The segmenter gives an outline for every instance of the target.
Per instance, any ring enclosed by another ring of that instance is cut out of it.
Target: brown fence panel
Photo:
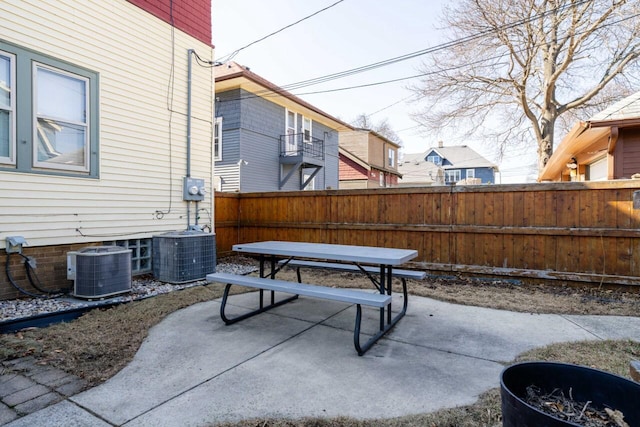
[[[640,211],[633,209],[633,192],[640,190],[640,182],[631,180],[609,182],[440,187],[364,190],[332,190],[328,191],[227,194],[216,193],[216,230],[219,254],[230,253],[232,244],[264,240],[280,240],[413,248],[420,254],[412,264],[415,268],[488,274],[635,285],[640,275]]]

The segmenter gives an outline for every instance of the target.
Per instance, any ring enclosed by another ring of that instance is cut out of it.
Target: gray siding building
[[[338,135],[340,130],[350,130],[351,126],[338,120],[276,86],[252,72],[247,68],[234,63],[216,65],[216,105],[215,109],[216,125],[214,143],[215,166],[214,171],[215,190],[230,192],[251,192],[338,189]]]

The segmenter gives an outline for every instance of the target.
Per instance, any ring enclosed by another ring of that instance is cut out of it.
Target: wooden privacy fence
[[[518,185],[448,186],[367,190],[344,190],[256,193],[215,193],[215,229],[219,255],[229,254],[233,244],[264,240],[283,240],[410,248],[418,250],[418,258],[411,263],[411,267],[428,270],[612,284],[638,285],[640,277],[640,210],[634,208],[634,192],[640,199],[640,182],[633,180],[575,183],[547,183]]]

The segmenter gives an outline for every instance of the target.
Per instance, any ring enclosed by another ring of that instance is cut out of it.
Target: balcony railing
[[[280,156],[283,157],[295,156],[304,157],[309,157],[321,160],[324,160],[324,140],[317,138],[311,137],[307,134],[303,133],[283,135],[280,136]]]

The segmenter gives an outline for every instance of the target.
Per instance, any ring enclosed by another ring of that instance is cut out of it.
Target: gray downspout
[[[191,123],[192,107],[191,103],[192,93],[192,55],[195,51],[192,49],[188,49],[188,77],[187,81],[188,85],[187,90],[187,130],[186,153],[186,177],[190,179],[191,173]],[[187,230],[191,229],[190,222],[190,201],[186,201]]]

